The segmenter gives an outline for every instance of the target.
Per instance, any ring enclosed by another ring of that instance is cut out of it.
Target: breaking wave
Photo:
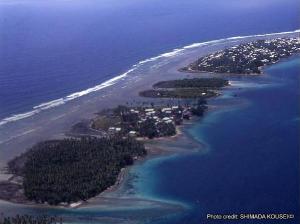
[[[276,35],[294,34],[299,33],[300,35],[300,28],[299,30],[284,32],[266,34],[262,34],[243,36],[238,36],[226,38],[204,42],[191,44],[182,48],[177,48],[169,52],[158,55],[158,56],[143,60],[134,65],[126,72],[120,75],[106,81],[100,84],[82,91],[76,92],[61,98],[47,102],[43,103],[33,107],[31,111],[23,113],[13,115],[4,119],[0,120],[0,126],[7,124],[7,123],[17,121],[26,118],[30,117],[41,112],[42,111],[62,105],[69,101],[73,100],[77,98],[100,90],[113,85],[128,76],[132,72],[139,68],[140,66],[145,64],[149,62],[153,62],[159,59],[166,58],[170,58],[178,55],[182,53],[187,50],[204,46],[211,45],[219,44],[223,42],[246,39],[248,38],[265,37]]]

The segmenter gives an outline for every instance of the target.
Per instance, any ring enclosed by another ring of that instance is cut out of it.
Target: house
[[[128,136],[135,137],[137,133],[135,132],[137,131],[130,131],[129,134],[130,135]]]
[[[167,121],[172,119],[169,117],[165,117],[161,120],[163,121]]]
[[[131,109],[130,112],[133,113],[139,114],[139,111],[137,110]]]
[[[162,108],[161,112],[162,110],[162,112],[171,111],[173,109],[171,108]]]
[[[116,128],[114,127],[109,127],[108,132],[110,134],[114,134],[116,132]]]
[[[155,110],[152,108],[149,108],[145,109],[145,112],[153,112]]]
[[[108,132],[110,134],[114,134],[121,131],[121,128],[119,127],[109,127]]]

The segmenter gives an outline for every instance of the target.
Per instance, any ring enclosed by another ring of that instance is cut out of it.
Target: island
[[[23,178],[23,182],[24,194],[28,200],[38,203],[47,203],[51,205],[57,205],[61,203],[70,203],[79,201],[83,201],[95,196],[114,184],[121,169],[126,166],[133,164],[133,160],[146,155],[146,151],[142,143],[132,138],[120,138],[116,136],[112,136],[105,138],[88,137],[77,139],[69,139],[45,141],[37,144],[30,150],[9,162],[9,167],[13,174]]]
[[[221,73],[244,74],[260,74],[262,66],[270,65],[275,63],[282,59],[289,57],[293,54],[300,53],[300,38],[276,38],[274,39],[258,40],[248,43],[242,44],[224,49],[200,58],[186,67],[180,69],[180,71],[189,72],[206,72]]]
[[[229,84],[228,80],[220,78],[191,78],[193,79],[172,80],[159,82],[153,85],[153,89],[141,91],[140,95],[144,97],[159,98],[182,98],[186,99],[193,98],[207,98],[212,97],[218,95],[217,90]]]
[[[139,107],[132,107],[120,106],[112,110],[107,110],[94,119],[91,125],[93,129],[104,131],[108,136],[112,135],[136,137],[141,138],[147,138],[151,139],[160,137],[173,136],[176,134],[176,126],[182,124],[183,120],[188,120],[194,115],[201,116],[204,112],[206,108],[205,103],[207,102],[199,100],[196,105],[191,105],[185,106],[179,105],[167,107],[168,106]]]
[[[73,203],[84,201],[95,196],[108,189],[116,183],[121,170],[125,167],[132,165],[135,161],[148,155],[142,140],[176,135],[176,126],[182,124],[183,120],[188,120],[193,116],[202,116],[206,108],[206,101],[200,100],[194,105],[163,107],[164,106],[143,107],[134,107],[120,106],[99,112],[97,117],[91,120],[87,126],[75,124],[76,129],[79,125],[84,130],[88,130],[99,131],[97,136],[85,135],[85,137],[72,137],[59,140],[51,140],[39,143],[26,152],[15,158],[8,163],[8,167],[10,171],[14,176],[11,182],[2,184],[1,197],[6,200],[13,200],[17,202],[33,201],[40,204],[46,203],[50,205],[69,205]],[[3,192],[9,192],[4,195]]]
[[[203,116],[208,108],[207,99],[218,96],[221,89],[229,85],[229,81],[219,77],[211,77],[189,78],[160,81],[154,84],[148,89],[141,89],[137,97],[149,102],[148,106],[135,102],[130,105],[126,103],[113,108],[107,108],[99,112],[91,119],[86,122],[80,122],[74,125],[63,139],[45,141],[38,143],[24,153],[15,158],[8,163],[8,171],[14,175],[7,183],[0,183],[0,199],[21,203],[30,202],[52,205],[61,205],[68,206],[72,203],[85,201],[114,186],[118,179],[122,169],[131,165],[137,160],[145,158],[148,152],[145,146],[146,141],[150,141],[155,138],[162,138],[174,136],[178,133],[178,127],[190,119]],[[199,59],[195,62],[179,70],[185,72],[203,72],[224,73],[257,74],[261,73],[261,67],[274,63],[293,54],[299,53],[300,45],[299,38],[274,38],[276,39],[259,40],[242,44],[209,54]],[[168,99],[168,103],[157,102],[158,99]]]
[[[193,116],[202,117],[207,108],[206,98],[217,95],[216,91],[227,85],[229,81],[219,78],[195,78],[191,79],[171,80],[156,83],[152,86],[157,91],[165,90],[170,98],[172,90],[178,94],[171,98],[182,99],[171,104],[157,104],[151,103],[151,106],[135,105],[130,106],[120,105],[116,107],[98,112],[96,117],[85,123],[80,122],[74,125],[66,138],[41,142],[9,162],[8,169],[14,175],[9,183],[0,183],[0,197],[3,199],[22,203],[31,201],[39,204],[60,205],[67,206],[73,203],[85,201],[112,187],[117,181],[122,169],[133,164],[135,160],[141,159],[147,155],[143,140],[156,138],[173,136],[177,134],[177,126],[182,125],[185,120],[190,120]],[[182,90],[188,91],[183,95]]]

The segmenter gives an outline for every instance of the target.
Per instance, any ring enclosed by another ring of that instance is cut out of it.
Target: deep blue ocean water
[[[194,153],[190,155],[174,157],[159,163],[153,166],[153,175],[157,176],[156,187],[153,194],[159,195],[164,198],[185,202],[191,206],[190,212],[162,223],[232,223],[227,220],[206,220],[206,214],[281,213],[295,214],[295,220],[258,220],[254,221],[240,220],[240,223],[277,223],[291,223],[296,224],[300,222],[299,165],[299,154],[300,144],[299,138],[300,128],[299,124],[300,114],[299,102],[300,96],[299,90],[300,84],[300,57],[275,65],[266,70],[267,77],[258,77],[244,79],[245,87],[241,90],[228,91],[223,94],[231,96],[237,93],[242,103],[210,113],[202,120],[191,127],[187,131],[192,137],[205,143],[209,149],[204,153]],[[247,88],[247,82],[262,82],[268,86]]]
[[[87,89],[124,72],[139,61],[192,43],[233,36],[287,31],[299,28],[299,0],[254,0],[250,1],[228,0],[191,0],[187,1],[179,0],[79,0],[66,1],[50,0],[41,1],[37,0],[0,0],[0,119],[32,110],[33,106],[63,97],[69,94]]]

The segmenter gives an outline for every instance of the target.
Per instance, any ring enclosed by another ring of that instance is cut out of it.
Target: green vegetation
[[[62,223],[62,220],[54,217],[43,216],[35,217],[28,215],[17,215],[14,217],[6,217],[0,216],[0,224],[57,224]]]
[[[205,111],[207,108],[207,106],[203,104],[200,104],[195,107],[192,107],[191,110],[192,115],[198,116],[199,117],[203,116]]]
[[[181,114],[178,114],[178,110],[173,110],[168,114],[161,111],[161,108],[152,108],[152,112],[151,115],[147,113],[143,107],[132,108],[120,105],[113,109],[102,112],[100,116],[93,120],[92,127],[98,130],[108,131],[109,134],[116,134],[120,136],[127,136],[134,131],[134,135],[138,137],[144,137],[153,138],[158,137],[171,136],[176,134],[175,123],[171,120],[167,123],[161,119],[168,116],[173,116],[169,119],[172,119],[177,115],[181,116]]]
[[[188,66],[184,68],[180,69],[180,71],[191,72],[207,72],[222,73],[245,74],[250,74],[252,73],[261,74],[260,67],[271,64],[275,63],[279,60],[300,52],[300,43],[299,38],[277,38],[270,40],[259,40],[244,44],[242,44],[219,51],[205,56],[200,58],[196,61]]]
[[[161,122],[158,124],[155,123],[157,122],[153,119],[147,119],[146,121],[142,123],[140,128],[139,131],[140,135],[143,136],[147,137],[150,139],[157,137],[170,136],[172,136],[176,134],[176,129],[174,124],[172,123],[167,123]]]
[[[202,99],[212,97],[218,94],[214,91],[229,84],[227,80],[220,78],[193,78],[191,79],[171,80],[159,82],[153,85],[154,89],[142,91],[139,94],[144,97],[157,98],[180,98],[187,99],[198,98]]]
[[[142,91],[138,94],[140,94],[140,96],[154,98],[186,98],[184,99],[191,98],[205,98],[212,97],[217,95],[215,92],[211,91],[207,91],[207,89],[199,88],[178,88],[176,89],[171,90],[155,89]]]
[[[92,124],[92,128],[99,130],[100,129],[104,131],[106,131],[110,128],[109,127],[119,124],[120,124],[121,121],[119,117],[115,116],[109,116],[111,117],[103,116],[98,116],[97,119],[94,120]]]
[[[114,184],[121,169],[126,166],[132,164],[135,157],[144,156],[146,152],[143,144],[132,138],[121,138],[117,136],[109,138],[94,138],[70,139],[47,141],[39,143],[26,153],[17,158],[9,163],[10,169],[24,178],[23,184],[25,195],[28,199],[40,203],[46,202],[52,205],[56,205],[62,202],[69,203],[87,199],[95,196]],[[24,161],[24,165],[20,167],[20,161]]]
[[[108,130],[108,134],[110,135],[127,136],[132,134],[137,137],[147,137],[150,139],[160,137],[172,136],[176,134],[176,126],[182,124],[184,119],[190,119],[191,116],[202,116],[207,108],[207,103],[203,96],[196,98],[192,104],[186,102],[185,106],[179,105],[175,105],[167,107],[161,106],[154,107],[149,108],[137,107],[133,107],[119,106],[116,108],[102,112],[99,118],[101,120],[94,119],[94,122],[98,123],[104,120],[108,120],[112,126]],[[101,127],[100,125],[96,125],[92,124],[93,127]]]
[[[174,80],[166,81],[162,81],[157,83],[152,86],[155,88],[201,88],[206,89],[211,88],[209,89],[216,88],[220,88],[225,86],[228,85],[228,80],[226,80],[219,78],[194,78],[190,79]]]

